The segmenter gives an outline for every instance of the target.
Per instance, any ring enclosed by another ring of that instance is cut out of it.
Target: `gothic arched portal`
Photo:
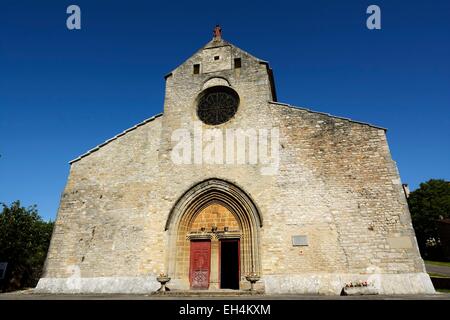
[[[223,288],[242,289],[248,286],[244,276],[251,273],[260,274],[259,241],[259,229],[262,225],[263,221],[258,209],[252,200],[242,189],[231,183],[220,179],[209,179],[193,186],[181,196],[169,214],[165,228],[168,233],[168,248],[166,256],[167,273],[172,277],[171,285],[181,289],[205,289],[209,288],[214,289]],[[224,258],[227,262],[226,268],[223,268]]]

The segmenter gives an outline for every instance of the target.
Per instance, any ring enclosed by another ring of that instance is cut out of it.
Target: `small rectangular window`
[[[200,72],[200,64],[194,64],[193,69],[193,73],[195,74],[199,74]]]
[[[220,56],[214,56],[214,59],[215,61],[220,59]]]
[[[237,68],[241,68],[241,58],[235,58],[234,61],[234,67]]]

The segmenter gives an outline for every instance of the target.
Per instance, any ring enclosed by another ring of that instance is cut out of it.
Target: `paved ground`
[[[70,295],[56,294],[40,294],[34,293],[30,290],[11,293],[0,294],[0,300],[201,300],[288,300],[450,300],[450,293],[439,293],[432,295],[397,295],[387,296],[381,295],[344,297],[340,296],[323,296],[301,295],[264,295],[260,294],[256,295],[213,295],[192,296],[174,295],[135,295],[113,294],[94,295],[86,294],[74,294]]]
[[[450,267],[434,265],[430,264],[426,264],[426,269],[428,272],[437,273],[444,275],[450,276]]]

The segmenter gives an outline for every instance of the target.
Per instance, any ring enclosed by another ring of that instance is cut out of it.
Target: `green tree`
[[[10,206],[2,204],[3,208],[0,214],[0,262],[8,262],[6,277],[2,283],[3,290],[14,290],[25,287],[31,287],[35,286],[41,274],[50,241],[54,222],[45,222],[38,214],[36,206],[32,206],[28,208],[22,207],[19,201],[15,201]]]
[[[410,193],[408,200],[410,210],[413,224],[418,242],[422,255],[429,258],[432,253],[429,247],[427,247],[427,241],[433,240],[438,241],[439,239],[438,220],[444,218],[450,218],[450,182],[440,179],[432,179],[426,182],[421,183],[418,189]]]

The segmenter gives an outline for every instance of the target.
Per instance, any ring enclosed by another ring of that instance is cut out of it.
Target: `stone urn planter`
[[[254,274],[250,275],[248,275],[245,277],[247,281],[249,281],[251,285],[250,291],[255,291],[254,286],[255,283],[260,280],[260,277],[258,275]]]
[[[156,278],[156,279],[161,285],[161,287],[156,291],[160,292],[164,292],[169,291],[171,290],[167,287],[166,288],[166,283],[170,281],[172,279],[166,275],[162,274],[161,275]]]
[[[345,287],[342,289],[341,296],[349,296],[368,295],[377,295],[379,291],[375,288],[370,286],[356,286],[354,287]]]

